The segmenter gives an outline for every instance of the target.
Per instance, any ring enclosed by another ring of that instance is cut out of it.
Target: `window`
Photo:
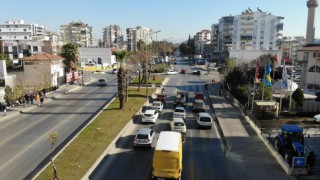
[[[309,72],[316,72],[320,73],[320,67],[318,66],[313,66],[309,68]]]

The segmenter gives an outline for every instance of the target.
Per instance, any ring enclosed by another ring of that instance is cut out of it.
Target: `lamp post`
[[[145,64],[145,73],[146,85],[145,83],[146,87],[146,99],[148,99],[148,69],[147,65],[148,67],[147,54],[147,46],[148,42],[147,41],[147,37],[145,41],[146,45],[145,50],[146,50],[145,55],[146,55]],[[150,34],[146,33],[146,37],[149,36],[151,37],[152,40],[152,36],[151,35],[155,33],[157,34],[158,33],[162,31],[154,31],[156,32],[148,33]]]

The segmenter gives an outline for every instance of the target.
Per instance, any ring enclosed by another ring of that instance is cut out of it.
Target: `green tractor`
[[[303,128],[297,125],[281,125],[280,127],[282,131],[275,138],[274,146],[277,151],[281,154],[288,163],[290,165],[292,165],[293,157],[304,157],[306,158],[306,162],[305,164],[311,168],[314,166],[315,157],[314,152],[310,150],[312,149],[307,148],[307,151],[304,145],[304,143]]]

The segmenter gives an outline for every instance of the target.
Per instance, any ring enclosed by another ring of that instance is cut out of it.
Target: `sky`
[[[153,36],[153,40],[166,40],[175,43],[181,42],[193,37],[198,32],[204,29],[210,30],[212,24],[218,23],[220,18],[224,16],[234,15],[238,15],[249,8],[256,12],[258,6],[264,12],[272,13],[272,15],[284,17],[283,23],[284,25],[283,36],[305,36],[306,32],[307,16],[308,9],[306,5],[306,0],[156,0],[73,0],[56,0],[52,1],[40,0],[1,0],[0,23],[3,24],[8,20],[23,20],[27,23],[34,23],[45,26],[49,31],[60,32],[60,25],[66,25],[73,21],[76,22],[80,21],[93,27],[93,38],[102,39],[102,29],[110,25],[118,25],[122,28],[124,36],[126,36],[126,28],[133,28],[141,26],[153,29],[153,31],[162,31]],[[320,38],[320,23],[316,21],[316,30],[315,37]],[[319,20],[319,7],[316,16],[316,20]]]

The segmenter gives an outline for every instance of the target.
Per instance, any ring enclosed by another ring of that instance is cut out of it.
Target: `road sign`
[[[304,155],[305,157],[309,155],[311,151],[311,147],[309,146],[305,146],[304,151]]]
[[[304,167],[306,162],[306,161],[305,157],[293,157],[293,166],[296,167]]]

